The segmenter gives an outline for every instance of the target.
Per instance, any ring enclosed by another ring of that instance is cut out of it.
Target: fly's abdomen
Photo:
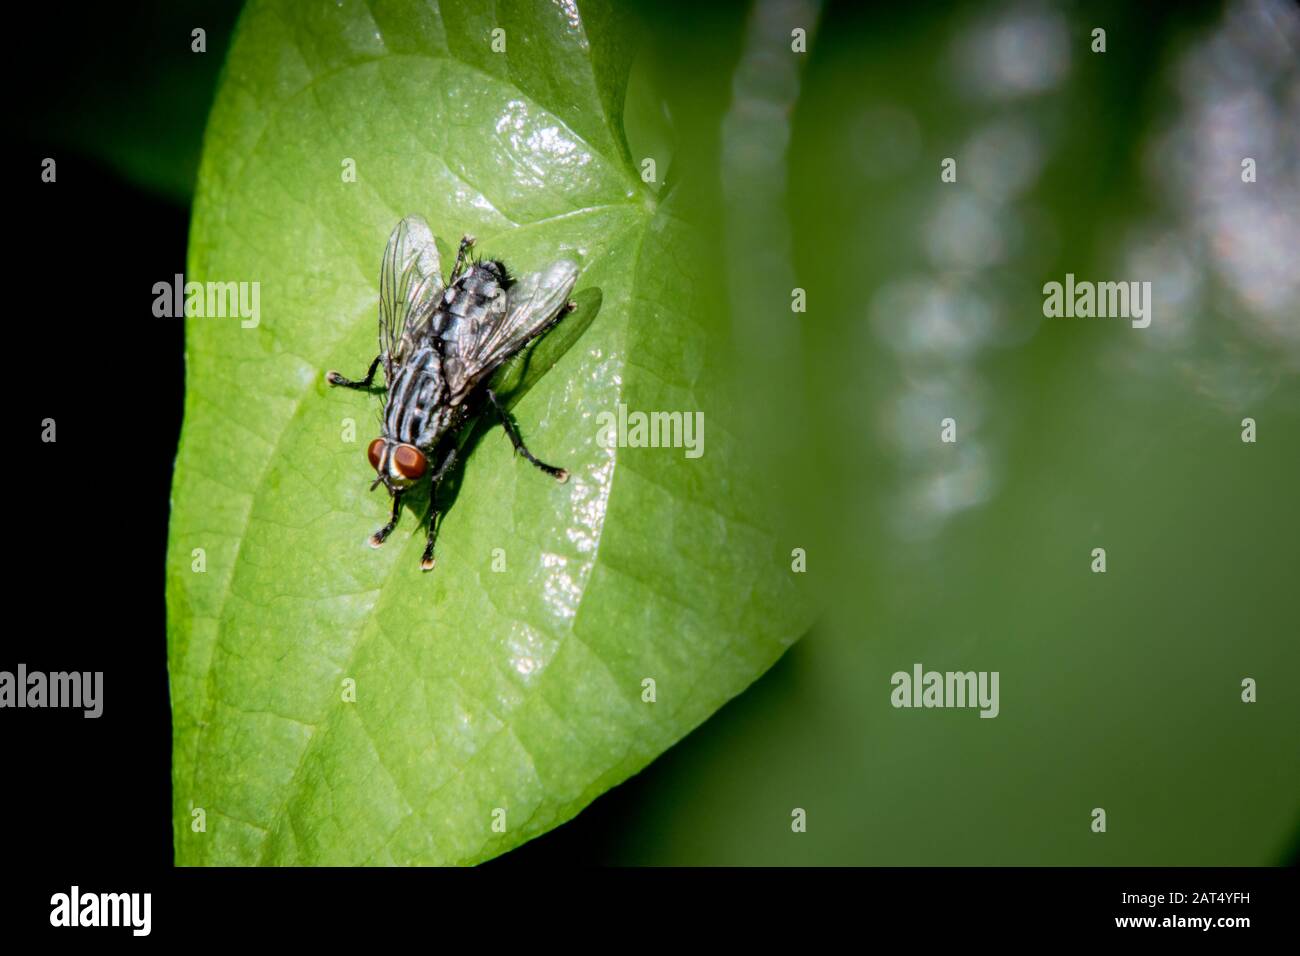
[[[452,383],[465,380],[471,372],[472,359],[484,342],[499,326],[506,314],[507,298],[503,282],[504,268],[490,262],[475,265],[459,280],[447,289],[433,323],[433,332],[440,341],[444,378]]]

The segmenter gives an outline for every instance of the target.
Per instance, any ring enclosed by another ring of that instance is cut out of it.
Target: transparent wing
[[[443,290],[439,253],[432,233],[426,221],[418,215],[409,215],[401,220],[390,235],[381,264],[379,299],[379,345],[388,381],[392,381],[394,367],[401,364],[411,352]]]
[[[451,382],[454,404],[529,342],[560,318],[578,277],[578,266],[570,260],[559,260],[544,270],[521,277],[508,289],[504,316],[473,338],[472,348],[464,358],[459,381]]]

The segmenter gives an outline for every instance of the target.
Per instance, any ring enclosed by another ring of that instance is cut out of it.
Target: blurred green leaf
[[[238,319],[191,318],[187,331],[187,403],[175,477],[167,591],[174,732],[174,828],[181,864],[476,863],[563,823],[604,790],[635,773],[762,673],[806,626],[785,562],[764,523],[718,388],[699,238],[673,203],[646,188],[624,143],[622,114],[632,31],[604,4],[466,3],[254,3],[243,15],[206,135],[191,237],[190,280],[261,282],[260,325],[243,329]],[[425,215],[445,243],[469,232],[519,274],[566,255],[581,265],[577,296],[591,326],[544,359],[555,366],[519,401],[514,413],[533,450],[573,472],[568,485],[556,485],[516,458],[499,428],[476,445],[440,534],[437,571],[419,572],[424,530],[409,508],[386,547],[372,552],[365,538],[387,518],[387,498],[369,494],[365,454],[378,399],[324,386],[324,368],[360,373],[374,353],[377,261],[390,228],[406,213]],[[602,449],[595,416],[622,403],[634,410],[705,412],[704,457],[686,460],[681,449]],[[506,52],[492,52],[493,29],[505,29]],[[656,703],[643,702],[644,679],[656,681]],[[206,811],[205,833],[190,826],[195,808]],[[343,701],[347,679],[355,681],[356,702]],[[491,570],[497,548],[508,570]]]

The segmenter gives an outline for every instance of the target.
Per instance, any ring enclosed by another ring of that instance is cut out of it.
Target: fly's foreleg
[[[426,547],[421,560],[421,569],[427,571],[433,569],[435,563],[434,554],[434,548],[440,512],[437,501],[437,493],[439,484],[456,459],[457,455],[456,448],[452,446],[436,470],[431,474],[430,485],[430,506],[429,523]]]
[[[533,455],[525,445],[517,427],[493,390],[487,389],[487,396],[503,425],[516,451],[532,464],[561,482],[567,481],[569,474],[567,470],[544,463]]]
[[[448,284],[449,285],[455,282],[462,272],[467,254],[476,241],[474,237],[469,235],[464,235],[460,242],[457,255]]]
[[[392,495],[392,510],[389,522],[370,537],[369,543],[372,548],[379,548],[395,528],[399,518],[401,491]]]
[[[352,380],[344,377],[334,370],[327,371],[326,379],[331,385],[357,389],[368,389],[372,384],[382,357],[377,355],[370,365],[366,377],[362,380]]]

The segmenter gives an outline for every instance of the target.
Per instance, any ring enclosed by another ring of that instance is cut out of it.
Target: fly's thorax
[[[452,413],[447,400],[447,387],[439,351],[426,341],[415,349],[395,371],[385,399],[382,436],[371,443],[367,453],[380,481],[392,492],[409,486],[424,477],[428,469],[428,453],[447,429]]]
[[[459,424],[459,417],[455,408],[445,403],[439,405],[435,411],[424,419],[422,428],[417,432],[413,443],[422,448],[431,448],[437,445],[445,435]]]
[[[418,348],[396,374],[386,396],[384,412],[384,437],[399,443],[407,443],[423,448],[431,447],[432,438],[442,430],[447,404],[447,389],[440,353],[429,344]]]

